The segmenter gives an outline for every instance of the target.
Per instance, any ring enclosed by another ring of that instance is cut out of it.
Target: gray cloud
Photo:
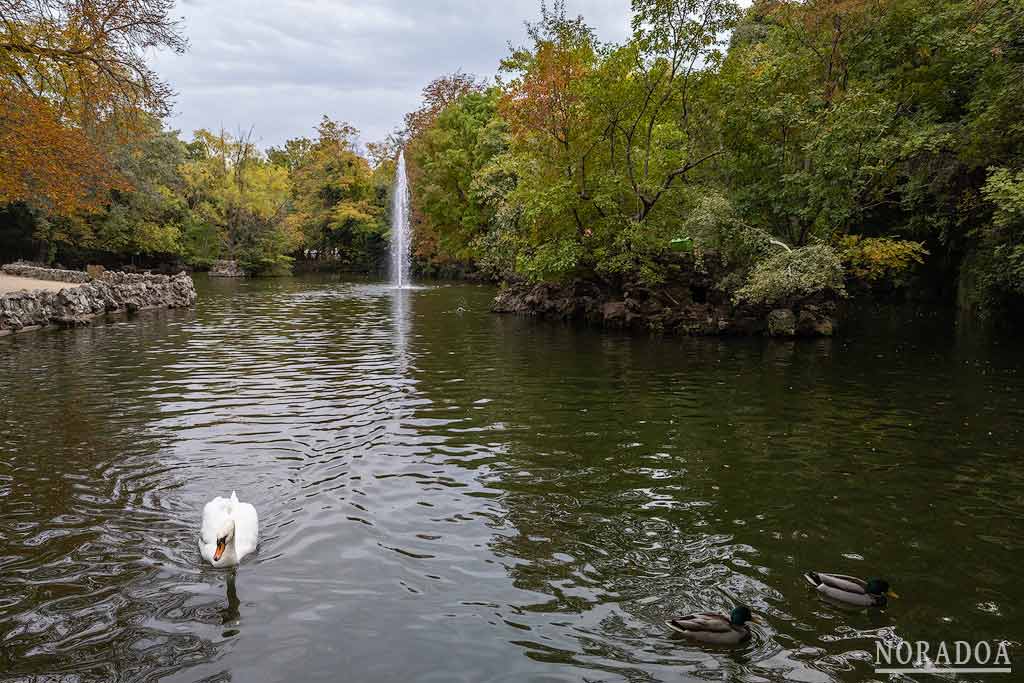
[[[323,113],[351,123],[362,131],[362,141],[379,140],[401,124],[403,114],[418,106],[420,89],[436,76],[459,69],[482,76],[492,77],[510,42],[521,45],[526,39],[523,21],[538,18],[540,0],[291,0],[275,2],[236,0],[186,0],[178,6],[191,47],[185,55],[158,54],[153,57],[154,67],[179,92],[170,125],[188,133],[199,127],[253,130],[262,145],[276,145],[291,137],[310,134]],[[569,13],[582,13],[603,40],[622,40],[629,31],[629,0],[567,0]]]

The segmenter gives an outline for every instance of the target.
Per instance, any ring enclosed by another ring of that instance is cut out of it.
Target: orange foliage
[[[101,208],[109,198],[111,188],[128,189],[115,172],[103,148],[120,143],[146,127],[138,115],[143,112],[159,115],[169,112],[171,90],[146,64],[147,53],[154,48],[167,48],[179,52],[186,47],[177,21],[171,15],[175,0],[0,0],[0,204],[23,201],[50,215],[65,216]]]
[[[107,201],[112,188],[126,188],[125,183],[118,179],[106,156],[80,129],[64,125],[47,102],[22,93],[0,89],[0,180],[0,204],[24,201],[53,214],[69,215],[73,213],[98,209]]]
[[[113,111],[139,109],[162,115],[169,113],[172,91],[146,64],[147,52],[154,48],[167,48],[181,53],[187,42],[180,34],[180,24],[171,16],[175,0],[2,0],[0,9],[0,79],[21,91],[42,97],[60,106],[60,115],[83,121],[101,118]]]
[[[552,42],[545,42],[538,45],[536,53],[522,76],[510,83],[499,109],[514,131],[522,133],[532,130],[547,133],[564,146],[568,146],[570,136],[580,115],[579,108],[580,99],[572,87],[590,72],[589,64],[577,52]]]

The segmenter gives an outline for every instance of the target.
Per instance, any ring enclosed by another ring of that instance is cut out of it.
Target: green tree
[[[368,267],[375,262],[383,248],[383,237],[386,227],[384,216],[384,201],[369,162],[355,151],[355,141],[358,131],[348,124],[334,121],[324,116],[317,130],[317,137],[296,163],[293,173],[293,198],[295,210],[289,221],[302,236],[302,244],[308,255],[320,259],[329,259],[345,265]]]
[[[123,143],[113,147],[110,155],[115,167],[131,189],[113,189],[107,209],[91,217],[93,238],[88,246],[102,251],[125,255],[143,254],[156,255],[176,255],[182,252],[181,232],[187,216],[187,207],[183,197],[184,185],[178,171],[185,158],[186,149],[177,132],[165,130],[157,118],[146,118],[143,129]]]
[[[508,142],[507,125],[496,113],[500,91],[495,87],[483,92],[474,91],[463,95],[440,113],[431,125],[419,135],[410,150],[410,158],[420,171],[422,180],[417,189],[420,209],[431,225],[436,227],[439,237],[438,252],[457,260],[469,260],[474,254],[474,241],[489,229],[494,219],[495,206],[489,199],[478,181],[484,168],[507,149]]]
[[[301,238],[288,219],[291,208],[291,182],[287,168],[270,163],[260,154],[246,134],[233,137],[222,131],[218,134],[198,129],[189,148],[189,159],[179,167],[184,183],[184,199],[191,213],[185,232],[185,240],[190,250],[189,255],[193,261],[204,262],[219,257],[235,259],[248,271],[257,274],[277,274],[289,271],[292,259],[289,254],[301,244]]]
[[[637,0],[634,5],[633,37],[622,46],[600,45],[582,18],[568,19],[560,2],[550,12],[543,8],[541,21],[529,29],[532,46],[515,50],[501,65],[513,78],[506,85],[501,111],[512,133],[510,169],[518,181],[505,200],[507,205],[501,213],[520,225],[520,270],[533,278],[557,277],[594,271],[615,277],[638,275],[651,282],[661,278],[659,260],[678,233],[679,217],[693,200],[693,190],[685,186],[704,165],[722,153],[715,123],[708,110],[705,81],[714,78],[721,55],[719,36],[736,21],[736,4],[721,0]]]

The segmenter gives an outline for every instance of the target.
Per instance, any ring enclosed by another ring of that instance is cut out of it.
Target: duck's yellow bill
[[[218,561],[221,557],[225,549],[226,545],[225,543],[218,542],[213,558],[214,561]]]
[[[751,621],[752,621],[759,624],[763,624],[765,623],[763,619],[760,616],[756,615],[752,615],[751,617]]]
[[[887,597],[891,598],[896,599],[900,597],[895,591],[890,590],[886,592]]]

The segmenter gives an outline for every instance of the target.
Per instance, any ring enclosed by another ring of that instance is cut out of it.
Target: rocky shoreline
[[[757,335],[780,337],[802,337],[831,336],[836,329],[837,299],[828,293],[803,299],[780,302],[770,305],[734,304],[727,295],[714,287],[710,279],[693,278],[686,281],[671,283],[657,289],[635,284],[616,286],[591,280],[579,280],[566,284],[547,283],[506,285],[497,295],[492,306],[492,312],[535,316],[547,320],[580,321],[606,328],[694,336]]]
[[[41,290],[13,292],[0,297],[0,335],[30,330],[52,325],[74,327],[90,324],[106,314],[122,312],[132,313],[144,309],[193,307],[197,297],[192,278],[184,272],[174,276],[141,274],[106,271],[94,277],[79,271],[63,271],[19,264],[11,264],[3,267],[3,271],[13,275],[66,282],[85,282],[54,291]]]

